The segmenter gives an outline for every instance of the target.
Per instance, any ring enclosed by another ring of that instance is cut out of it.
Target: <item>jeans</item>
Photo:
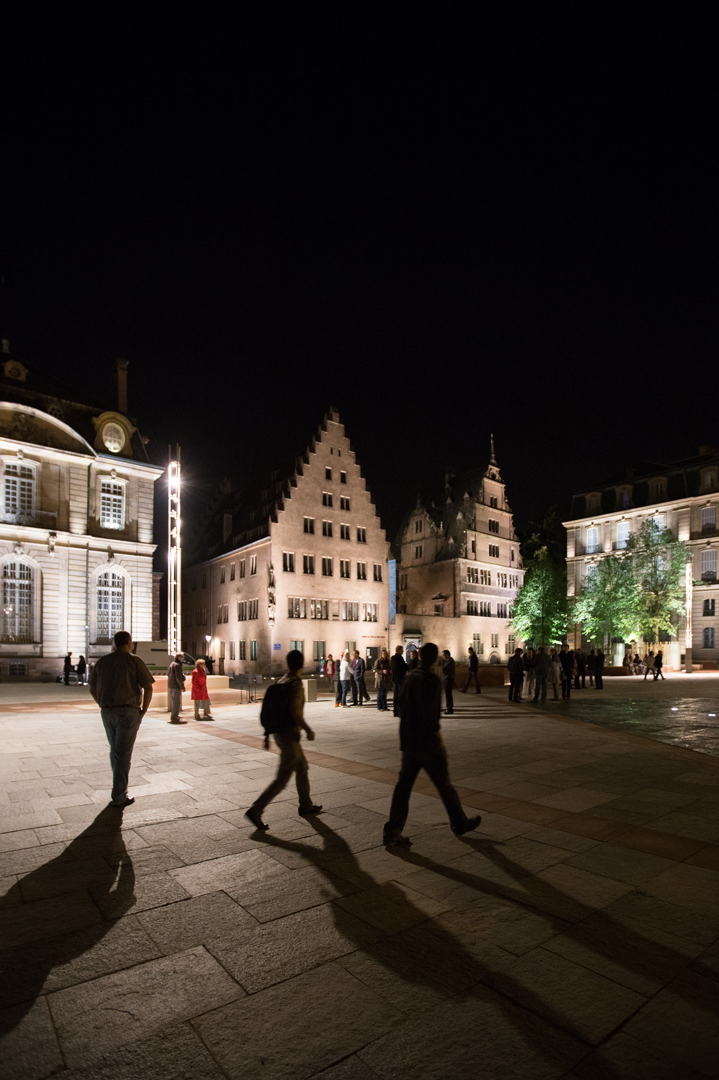
[[[341,701],[342,706],[347,706],[347,697],[349,693],[351,680],[343,680],[341,683],[342,690],[342,694]]]
[[[570,699],[571,689],[571,684],[572,678],[571,673],[567,674],[565,672],[565,677],[562,682],[562,698]]]
[[[537,703],[539,699],[541,690],[541,704],[546,703],[547,687],[547,674],[543,675],[537,674],[536,679],[536,687],[533,702]]]
[[[384,843],[389,842],[401,834],[407,819],[409,808],[409,800],[414,782],[420,770],[424,768],[437,789],[447,812],[453,831],[460,832],[464,829],[467,819],[458,796],[450,781],[446,751],[442,748],[433,751],[416,754],[403,751],[398,781],[393,794],[389,819],[384,826]]]
[[[603,689],[603,673],[599,671],[595,671],[596,689]]]
[[[210,702],[209,698],[204,700],[193,700],[195,719],[199,719],[199,708],[201,704],[203,708],[203,716],[210,716]]]
[[[168,687],[168,704],[170,705],[171,717],[173,721],[178,719],[182,706],[182,690],[176,687]]]
[[[377,710],[387,710],[387,689],[377,688]]]
[[[450,678],[444,679],[444,688],[447,713],[453,713],[453,695],[454,679]]]
[[[473,679],[476,687],[476,693],[481,693],[481,689],[478,680],[478,672],[476,671],[469,670],[466,682],[462,692],[466,693]]]
[[[340,704],[342,703],[342,698],[343,694],[342,691],[343,685],[340,680],[336,680],[334,684],[335,690],[335,703]]]
[[[280,750],[280,759],[276,777],[255,801],[250,809],[261,815],[264,809],[286,786],[294,771],[295,776],[300,809],[309,810],[312,806],[308,776],[308,764],[300,744],[299,735],[292,732],[274,733],[273,737]]]
[[[134,743],[141,723],[141,713],[137,706],[101,707],[101,716],[110,748],[110,761],[113,777],[111,799],[114,804],[121,804],[127,798],[128,780]]]

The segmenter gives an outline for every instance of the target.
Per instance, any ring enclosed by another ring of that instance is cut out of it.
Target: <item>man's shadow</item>
[[[380,885],[361,866],[345,840],[316,817],[306,819],[325,842],[321,849],[299,841],[286,841],[263,831],[253,834],[254,840],[301,855],[322,872],[334,887],[340,877],[355,887],[358,893],[382,888],[382,908],[396,908],[405,927],[381,930],[376,940],[368,945],[365,924],[376,925],[369,917],[364,924],[359,908],[353,917],[337,902],[330,903],[336,928],[356,945],[370,964],[374,962],[404,982],[424,990],[422,1009],[457,995],[487,1001],[493,1006],[502,1008],[510,1024],[551,1058],[557,1057],[557,1048],[564,1042],[567,1055],[576,1054],[577,1043],[589,1054],[597,1048],[577,1033],[572,1021],[550,1006],[528,986],[517,983],[506,971],[500,972],[472,952],[444,924],[415,906],[398,884],[391,880]],[[571,931],[571,925],[550,909],[577,907],[574,900],[542,882],[537,896],[531,890],[505,888],[473,874],[440,864],[402,848],[391,848],[389,852],[404,861],[445,876],[482,894],[513,899],[535,915],[538,909],[526,899],[541,900],[540,911],[557,933]],[[527,886],[532,879],[525,870],[500,853],[492,860]],[[621,1076],[611,1062],[602,1058],[602,1076],[608,1080]],[[672,950],[647,941],[634,932],[637,942],[652,949],[659,949],[666,961]],[[489,841],[473,842],[472,846],[491,858],[496,845]],[[492,988],[498,973],[503,983],[500,992]],[[493,952],[490,938],[485,939],[486,953]],[[542,1017],[547,1023],[538,1026],[532,1014]],[[338,858],[344,860],[341,868],[334,865]],[[478,1061],[481,1056],[481,1046],[477,1044]]]
[[[0,950],[0,1000],[4,1008],[0,1015],[0,1036],[17,1026],[41,994],[53,969],[66,965],[94,948],[135,901],[134,891],[135,877],[133,866],[122,836],[122,811],[109,805],[103,809],[86,829],[74,839],[60,855],[19,879],[0,901],[3,937],[18,942]],[[67,912],[67,904],[78,904],[80,927],[63,933],[62,922]],[[112,909],[114,920],[108,921],[101,913]],[[86,892],[92,889],[92,900]]]

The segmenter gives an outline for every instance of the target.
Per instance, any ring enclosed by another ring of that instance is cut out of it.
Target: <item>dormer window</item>
[[[702,490],[709,491],[716,489],[717,474],[714,469],[707,469],[702,474]]]
[[[587,513],[593,513],[599,509],[599,500],[600,498],[598,493],[592,493],[586,496],[586,509]]]
[[[125,524],[125,482],[109,477],[101,480],[100,507],[100,524],[102,529],[123,529]]]
[[[416,534],[421,534],[423,531],[423,524],[422,519],[416,519],[415,522],[415,530],[414,530]]]

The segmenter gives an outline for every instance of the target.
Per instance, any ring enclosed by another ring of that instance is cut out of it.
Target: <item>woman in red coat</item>
[[[197,659],[195,668],[192,672],[191,681],[191,699],[194,705],[195,720],[215,720],[210,714],[210,701],[207,689],[207,676],[205,663],[205,659]],[[200,703],[202,703],[203,709],[203,715],[201,718],[199,711]]]

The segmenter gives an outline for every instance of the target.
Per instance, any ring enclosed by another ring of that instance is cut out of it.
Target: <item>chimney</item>
[[[127,415],[127,373],[129,361],[121,358],[117,358],[116,363],[117,393],[117,411],[123,415]]]

